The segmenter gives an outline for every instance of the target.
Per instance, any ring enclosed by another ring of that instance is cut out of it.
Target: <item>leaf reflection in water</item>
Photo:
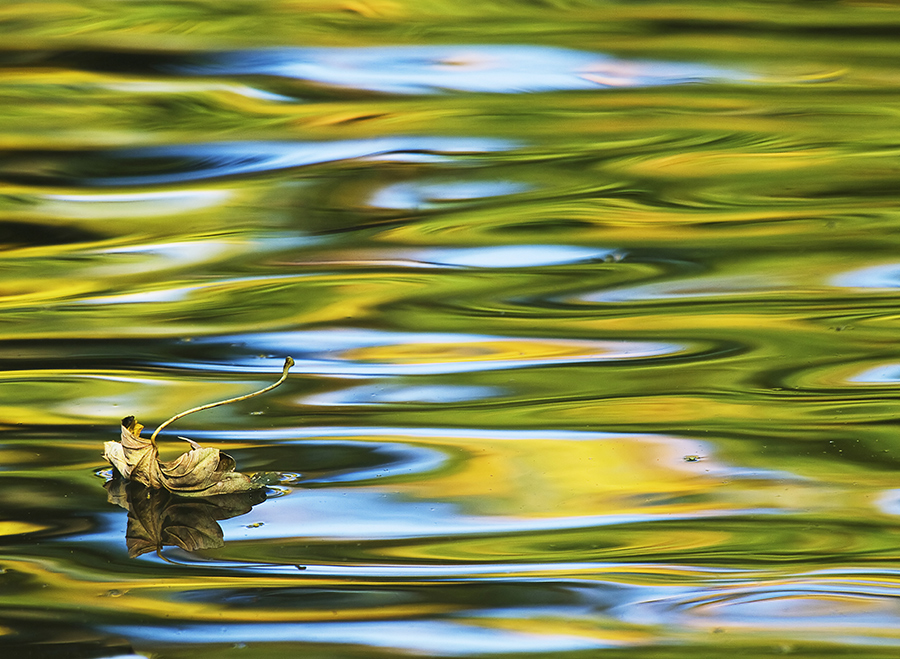
[[[184,498],[163,489],[153,489],[136,482],[127,482],[119,477],[105,483],[109,502],[128,510],[126,541],[129,557],[135,558],[149,552],[160,552],[165,546],[176,546],[186,551],[193,551],[220,548],[224,546],[224,536],[221,526],[216,522],[249,513],[253,507],[266,499],[266,493],[264,489],[200,498]]]

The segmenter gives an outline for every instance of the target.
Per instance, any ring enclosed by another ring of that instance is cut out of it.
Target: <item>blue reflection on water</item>
[[[656,564],[636,562],[598,562],[522,563],[496,561],[491,562],[452,564],[380,563],[350,564],[304,563],[302,572],[303,576],[353,578],[381,577],[400,578],[425,578],[466,579],[475,576],[505,580],[530,577],[535,573],[545,580],[548,576],[566,578],[576,572],[589,578],[600,577],[609,572],[621,573],[628,570],[641,571],[655,569]],[[288,574],[296,576],[298,572],[297,565],[292,563],[269,563],[214,560],[177,549],[170,549],[165,552],[167,558],[177,557],[179,563],[186,565],[199,565],[220,567],[249,574]],[[741,570],[726,568],[711,569],[704,566],[693,566],[669,565],[666,569],[675,573],[694,574],[700,573],[710,577],[740,574]],[[165,564],[165,560],[154,554],[146,554],[140,559],[157,564]]]
[[[104,628],[107,632],[128,637],[174,643],[309,642],[363,645],[400,649],[437,656],[468,654],[555,651],[616,647],[618,643],[582,636],[555,634],[541,634],[502,630],[452,621],[424,620],[381,620],[369,622],[314,622],[270,624],[186,625],[177,627],[141,626],[112,626]]]
[[[363,437],[422,438],[449,439],[456,438],[515,441],[528,440],[596,441],[628,437],[637,440],[650,440],[666,442],[678,441],[673,437],[643,433],[621,433],[554,429],[550,428],[542,430],[473,428],[411,427],[296,426],[253,430],[229,429],[228,437],[237,440],[255,442],[283,441],[313,437]],[[191,432],[199,437],[216,438],[221,432],[198,429]],[[711,451],[711,447],[700,441],[694,441],[689,448],[698,452]]]
[[[879,496],[877,501],[877,505],[880,511],[886,514],[893,515],[900,515],[900,489],[890,489],[882,492]]]
[[[178,74],[209,75],[263,75],[297,79],[341,87],[395,94],[430,94],[450,91],[512,94],[516,93],[594,89],[606,87],[644,87],[747,77],[736,72],[698,64],[619,60],[599,53],[552,47],[523,45],[446,45],[442,46],[405,46],[350,48],[293,48],[217,53],[193,64],[178,64],[173,67]]]
[[[436,206],[441,202],[452,202],[513,194],[527,190],[529,186],[524,184],[510,181],[456,181],[454,182],[409,182],[399,183],[385,187],[376,192],[369,203],[373,206],[384,208],[413,209]]]
[[[848,382],[860,383],[887,384],[900,382],[900,364],[895,363],[882,365],[870,368],[854,376],[848,378]]]
[[[632,341],[552,340],[537,338],[463,334],[396,332],[350,328],[333,328],[326,330],[250,334],[198,339],[197,343],[229,345],[232,352],[238,345],[253,357],[234,357],[228,364],[172,362],[165,365],[173,368],[236,372],[247,371],[279,372],[284,355],[291,355],[296,362],[295,372],[357,376],[374,376],[416,374],[443,374],[524,368],[531,366],[602,361],[645,359],[683,353],[689,348],[676,344]],[[404,362],[400,360],[362,358],[352,351],[369,347],[410,346],[420,345],[433,356],[427,361]],[[521,356],[518,342],[527,342],[534,347],[532,354]],[[478,356],[451,353],[467,347],[478,351]],[[258,358],[260,354],[280,355],[272,358]],[[451,354],[443,354],[444,347]]]
[[[467,267],[500,268],[533,267],[565,264],[604,259],[614,256],[618,250],[593,248],[565,245],[514,245],[468,248],[453,248],[425,250],[416,254],[418,259],[437,264]]]
[[[264,525],[247,533],[241,520],[222,521],[227,540],[239,539],[234,535],[256,539],[297,537],[299,523],[304,538],[354,540],[414,538],[573,530],[668,521],[722,518],[745,515],[784,515],[787,511],[758,507],[722,510],[712,508],[681,513],[629,513],[557,516],[549,517],[498,515],[471,515],[463,513],[456,504],[432,500],[408,500],[386,488],[371,487],[343,489],[335,488],[295,491],[293,495],[274,498],[253,510],[254,521]],[[407,471],[383,469],[384,476],[407,475]]]
[[[861,288],[888,288],[892,289],[900,287],[900,264],[895,263],[866,267],[839,274],[832,278],[831,285],[838,287]]]
[[[361,158],[399,161],[440,160],[450,158],[453,154],[481,153],[514,149],[518,145],[508,140],[467,138],[444,138],[421,136],[403,136],[363,140],[308,142],[229,142],[164,146],[112,151],[107,154],[109,158],[120,160],[123,167],[137,165],[135,173],[111,177],[85,177],[85,182],[94,186],[156,185],[228,176],[257,174],[322,163]],[[150,165],[158,160],[169,161],[171,165],[160,172],[159,165],[153,165],[152,173],[143,174],[138,170],[144,164]]]
[[[382,383],[358,386],[341,390],[311,395],[304,399],[305,403],[311,405],[369,405],[395,403],[446,403],[484,400],[503,395],[505,391],[497,387],[453,385],[428,385],[408,386]]]

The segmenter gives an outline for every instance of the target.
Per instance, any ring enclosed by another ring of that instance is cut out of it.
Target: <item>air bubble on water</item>
[[[280,486],[271,485],[266,488],[266,495],[269,499],[273,498],[277,498],[285,496],[291,492],[291,488]]]

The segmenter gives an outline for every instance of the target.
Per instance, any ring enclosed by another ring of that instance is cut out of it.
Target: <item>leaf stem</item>
[[[156,437],[162,429],[177,420],[192,413],[231,403],[242,401],[259,395],[268,392],[283,383],[287,378],[289,369],[294,365],[294,360],[289,355],[285,360],[282,375],[278,381],[258,391],[233,398],[200,406],[187,410],[172,417],[163,423],[155,430],[150,439],[151,443],[155,442]]]

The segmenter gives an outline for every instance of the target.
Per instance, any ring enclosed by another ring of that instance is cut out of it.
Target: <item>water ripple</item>
[[[189,212],[223,205],[233,197],[227,190],[180,190],[172,191],[94,194],[46,194],[35,197],[42,211],[50,214],[68,218],[115,219],[125,216],[136,218],[164,216],[176,212]]]
[[[195,63],[176,63],[169,66],[174,73],[205,76],[262,75],[296,79],[339,87],[395,94],[433,94],[451,91],[511,94],[533,92],[669,85],[705,81],[742,79],[747,77],[732,71],[696,64],[621,60],[597,53],[561,48],[518,45],[459,45],[455,46],[410,46],[347,48],[300,48],[234,52],[194,57]]]
[[[602,249],[565,245],[508,245],[504,246],[461,248],[452,248],[425,250],[415,253],[414,258],[429,263],[465,267],[492,268],[516,268],[568,264],[594,260],[602,261],[615,256],[618,252],[613,249]]]
[[[154,186],[227,177],[265,174],[317,164],[360,159],[401,162],[441,162],[451,160],[456,156],[511,150],[518,144],[507,140],[466,138],[410,137],[399,136],[364,140],[309,142],[228,142],[159,146],[81,153],[53,153],[8,155],[0,165],[0,178],[39,184],[61,183],[94,187]]]
[[[318,623],[205,625],[189,624],[176,628],[147,625],[135,626],[108,626],[108,631],[134,638],[170,643],[199,643],[300,642],[361,645],[434,656],[480,655],[484,653],[535,652],[556,652],[614,647],[622,644],[573,634],[544,634],[486,628],[481,624],[467,624],[461,621],[441,620],[415,620],[387,621],[381,620],[372,622],[338,622]]]
[[[253,543],[270,539],[292,539],[297,537],[297,521],[302,519],[303,539],[309,542],[327,540],[353,540],[369,542],[373,540],[438,538],[526,533],[557,532],[669,521],[684,521],[747,515],[776,515],[781,512],[775,509],[753,508],[725,510],[697,510],[679,513],[668,510],[658,513],[619,513],[542,517],[472,516],[462,513],[458,505],[435,501],[407,501],[383,491],[340,490],[335,489],[317,489],[312,496],[303,496],[303,491],[297,491],[298,496],[278,497],[268,502],[266,507],[254,510],[254,520],[265,523],[251,535]],[[231,526],[227,521],[222,524],[230,540],[237,540],[247,532],[234,528],[241,524],[235,520]]]
[[[765,582],[733,585],[697,590],[684,590],[680,593],[622,608],[624,619],[639,624],[675,624],[693,627],[790,631],[801,636],[814,632],[842,635],[851,632],[854,636],[876,638],[886,631],[894,629],[900,612],[896,602],[900,589],[896,583],[860,580],[840,581],[816,581],[805,579],[792,579],[780,583]]]
[[[522,183],[510,181],[476,181],[424,182],[397,183],[379,189],[368,202],[373,206],[382,208],[401,209],[419,209],[437,207],[453,202],[510,195],[528,190],[529,186]]]
[[[898,244],[896,23],[885,3],[801,3],[781,14],[772,3],[671,5],[550,0],[497,3],[410,3],[391,0],[117,3],[65,0],[0,9],[6,43],[0,57],[0,513],[0,644],[33,639],[36,650],[98,654],[133,642],[143,654],[212,657],[241,642],[249,655],[546,655],[761,656],[791,649],[804,656],[896,656],[900,625],[898,438]],[[181,410],[255,391],[277,379],[287,353],[297,362],[283,386],[262,396],[181,418],[158,437],[163,460],[183,452],[185,436],[229,453],[242,473],[272,472],[270,498],[238,517],[179,521],[225,543],[127,557],[139,522],[150,535],[180,520],[162,507],[125,512],[103,490],[102,442],[117,438],[120,418],[133,413],[149,430]]]
[[[518,245],[500,245],[485,247],[447,247],[427,249],[409,248],[404,247],[343,249],[338,252],[319,251],[314,259],[297,259],[297,265],[340,266],[410,268],[468,268],[488,269],[527,268],[596,262],[621,261],[625,256],[620,250],[557,244],[522,244]]]
[[[173,363],[166,366],[207,370],[249,371],[272,370],[281,358],[259,358],[260,354],[294,356],[298,371],[313,374],[380,376],[384,375],[457,373],[522,368],[542,365],[621,360],[637,360],[683,353],[688,348],[676,344],[632,341],[600,341],[460,334],[390,332],[371,330],[333,328],[328,330],[245,335],[200,340],[207,345],[225,343],[234,348],[240,346],[250,357],[232,360],[228,365],[211,363],[193,364]]]
[[[871,388],[876,387],[886,392],[900,384],[900,363],[894,360],[862,360],[847,358],[839,361],[817,366],[805,366],[783,374],[781,378],[784,385],[803,391],[814,391],[839,393],[844,395],[861,394],[866,395]]]
[[[451,385],[429,385],[407,386],[392,384],[376,384],[352,387],[337,391],[309,396],[304,399],[305,404],[318,406],[339,405],[373,405],[389,403],[437,403],[444,404],[471,401],[482,401],[504,394],[504,390],[498,387]]]

